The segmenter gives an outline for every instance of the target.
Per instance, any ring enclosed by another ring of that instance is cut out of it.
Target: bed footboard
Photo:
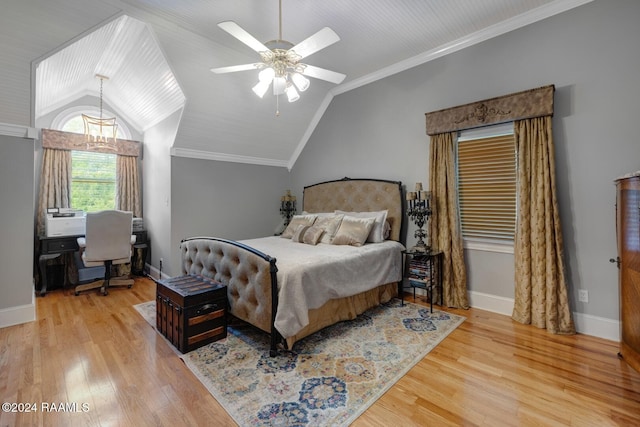
[[[246,245],[235,241],[211,237],[195,237],[186,239],[181,242],[181,265],[183,274],[193,274],[200,275],[214,279],[226,285],[230,313],[237,318],[247,322],[271,334],[270,356],[275,356],[277,352],[277,345],[281,338],[274,326],[275,316],[278,303],[278,295],[276,259]]]

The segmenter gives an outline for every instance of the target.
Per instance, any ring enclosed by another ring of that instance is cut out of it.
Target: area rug
[[[296,343],[291,351],[280,351],[278,357],[269,357],[269,336],[247,325],[236,325],[228,327],[228,337],[180,356],[196,376],[240,426],[341,426],[350,424],[451,332],[464,321],[464,317],[436,310],[432,314],[427,307],[405,302],[403,307],[398,299],[367,311],[353,320],[339,323],[316,333]],[[151,325],[155,327],[155,301],[134,306]]]

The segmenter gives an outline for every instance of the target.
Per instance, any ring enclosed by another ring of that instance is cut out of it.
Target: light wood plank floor
[[[35,404],[38,412],[22,413],[0,412],[0,426],[216,426],[235,425],[232,419],[183,364],[171,347],[134,310],[132,305],[154,299],[156,285],[148,279],[138,279],[132,289],[113,289],[106,298],[92,291],[75,297],[71,290],[56,290],[37,300],[37,322],[0,329],[0,394],[2,402]],[[510,318],[475,309],[453,311],[468,318],[465,322],[399,381],[355,422],[355,426],[423,425],[436,426],[526,426],[530,425],[621,426],[640,426],[640,375],[617,358],[617,343],[582,335],[572,336],[555,336],[538,329],[512,322]],[[43,410],[45,404],[55,404],[56,412]],[[74,412],[60,412],[60,403],[71,404],[64,408]]]

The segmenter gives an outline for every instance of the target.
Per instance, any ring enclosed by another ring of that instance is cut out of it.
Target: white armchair
[[[111,278],[111,265],[130,263],[132,252],[132,246],[136,240],[136,236],[132,234],[132,212],[114,210],[86,213],[86,226],[85,237],[76,239],[82,253],[81,257],[83,264],[87,267],[105,266],[104,278],[93,282],[76,286],[75,295],[82,291],[100,288],[103,295],[107,295],[109,286],[126,286],[130,289],[134,282],[131,277],[121,278]]]

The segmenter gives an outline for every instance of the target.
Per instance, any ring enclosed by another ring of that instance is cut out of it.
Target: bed
[[[368,219],[352,219],[366,212],[384,212],[385,238],[368,244],[381,218],[376,218],[367,243],[335,245],[329,241],[305,244],[296,236],[290,237],[292,226],[285,231],[286,238],[279,236],[237,241],[213,237],[192,237],[181,241],[182,273],[201,275],[215,279],[227,285],[230,314],[270,334],[270,356],[276,356],[278,345],[291,349],[296,341],[337,322],[352,319],[368,309],[390,300],[397,295],[399,282],[402,276],[402,241],[404,212],[401,183],[397,181],[345,178],[304,187],[303,214],[292,219],[292,224],[303,217],[315,216],[314,220],[338,212],[345,227],[349,221],[372,222]],[[305,239],[314,228],[312,225],[305,228],[298,226],[296,232],[306,231]],[[345,237],[343,232],[338,229],[335,236]]]

